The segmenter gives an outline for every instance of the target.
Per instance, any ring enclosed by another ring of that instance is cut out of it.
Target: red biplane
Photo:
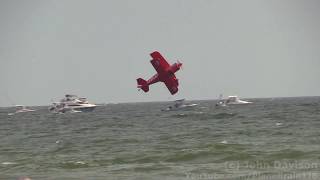
[[[166,86],[172,95],[176,93],[177,94],[179,82],[178,84],[178,79],[176,78],[174,73],[179,70],[182,65],[183,64],[179,62],[175,63],[170,66],[163,56],[158,52],[156,51],[150,54],[153,59],[150,61],[153,66],[157,72],[158,73],[153,76],[147,81],[141,78],[137,78],[138,88],[139,88],[143,90],[144,92],[148,92],[149,90],[149,85],[159,82],[159,81],[165,83]]]

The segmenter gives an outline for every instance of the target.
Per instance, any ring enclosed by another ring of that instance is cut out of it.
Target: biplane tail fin
[[[138,86],[137,87],[141,89],[145,92],[148,92],[149,90],[149,86],[146,80],[142,79],[143,78],[138,78],[137,81]]]

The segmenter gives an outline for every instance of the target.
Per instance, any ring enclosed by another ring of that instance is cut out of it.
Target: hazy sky
[[[137,0],[67,0],[63,1],[51,0],[0,0],[0,106],[7,106],[15,104],[36,105],[49,105],[51,99],[58,100],[68,93],[84,96],[93,102],[99,103],[145,101],[167,101],[179,98],[194,99],[216,99],[220,93],[226,95],[238,95],[242,97],[268,97],[320,95],[320,1],[316,0]],[[141,77],[147,79],[156,72],[150,63],[149,53],[157,49],[172,63],[179,59],[183,64],[183,69],[176,74],[180,82],[179,92],[173,97],[163,83],[152,85],[148,94],[136,89],[136,78]]]

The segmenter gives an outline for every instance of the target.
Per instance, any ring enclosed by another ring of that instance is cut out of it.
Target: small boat
[[[36,111],[35,110],[27,108],[26,106],[22,105],[18,105],[14,106],[18,109],[13,113],[9,113],[8,115],[12,115],[20,113],[32,112]]]
[[[193,104],[187,103],[185,103],[185,99],[182,99],[174,101],[174,105],[170,106],[162,111],[169,111],[180,110],[184,110],[191,109],[199,105],[194,103]]]
[[[241,100],[240,100],[238,96],[228,96],[228,97],[225,101],[226,104],[229,105],[234,105],[247,104],[251,104],[252,102]]]
[[[219,100],[216,104],[217,107],[224,107],[230,105],[236,105],[247,104],[251,104],[252,102],[241,100],[240,100],[238,96],[228,96],[228,98],[224,99],[223,99],[222,95],[219,96]]]
[[[78,96],[74,95],[67,94],[63,99],[58,102],[54,102],[53,104],[49,109],[50,112],[62,113],[69,112],[73,113],[80,112],[90,112],[94,110],[96,106],[97,105],[88,102],[86,98],[79,98]]]

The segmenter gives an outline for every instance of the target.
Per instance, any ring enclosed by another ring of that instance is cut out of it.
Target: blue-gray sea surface
[[[76,113],[54,114],[48,112],[47,107],[32,107],[38,111],[18,114],[9,116],[8,113],[14,112],[14,108],[0,108],[0,180],[14,180],[24,176],[29,177],[33,180],[86,180],[131,179],[141,180],[146,179],[172,180],[179,179],[314,179],[320,179],[320,97],[301,97],[297,98],[282,98],[250,99],[253,104],[215,108],[216,101],[189,101],[200,105],[191,110],[166,112],[160,111],[170,105],[170,102],[110,104],[98,106],[93,112],[85,113]]]

